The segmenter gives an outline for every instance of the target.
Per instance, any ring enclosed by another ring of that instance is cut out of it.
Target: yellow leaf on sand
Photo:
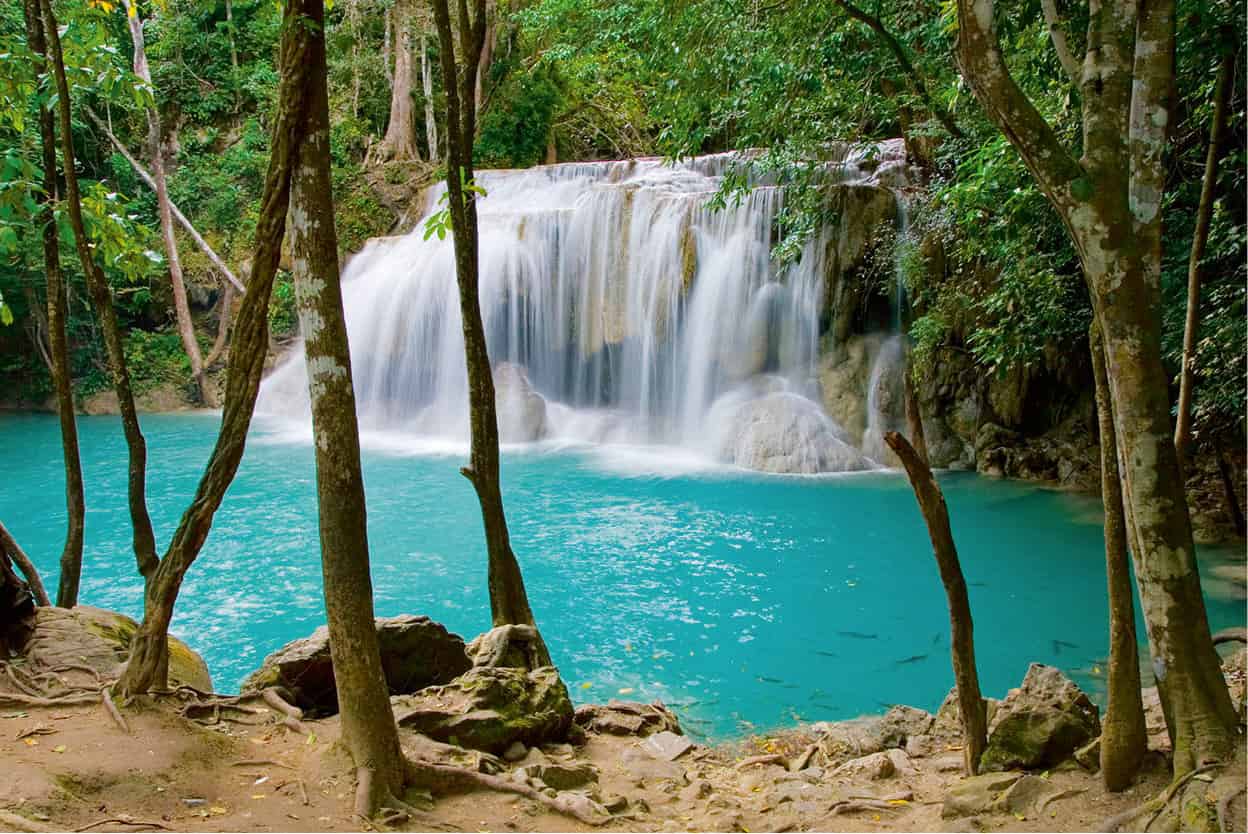
[[[892,800],[888,800],[888,804],[898,806],[903,806],[908,804],[908,800],[902,799],[894,799]]]
[[[60,754],[66,752],[66,745],[58,745],[52,748],[52,752]]]
[[[266,794],[254,794],[250,796],[254,800],[261,800],[266,798]]]
[[[210,814],[216,816],[224,815],[228,813],[228,811],[225,807],[219,806],[212,806],[208,809]]]
[[[26,737],[21,741],[28,746],[36,746],[39,744],[38,740],[30,737]]]

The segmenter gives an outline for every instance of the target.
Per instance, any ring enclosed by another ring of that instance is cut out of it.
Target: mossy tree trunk
[[[455,30],[460,38],[458,59],[447,0],[433,0],[446,98],[447,181],[468,377],[471,439],[470,464],[461,470],[473,485],[481,505],[488,555],[488,579],[493,625],[535,625],[520,569],[510,544],[500,485],[499,446],[495,391],[478,296],[479,277],[478,224],[475,195],[463,186],[473,183],[472,147],[475,134],[474,90],[486,26],[485,0],[474,0],[471,15],[466,0],[459,2]],[[544,645],[540,653],[548,658]]]
[[[1235,717],[1217,656],[1213,649],[1196,567],[1191,527],[1170,422],[1168,379],[1161,358],[1160,283],[1162,203],[1165,181],[1163,158],[1173,106],[1175,12],[1173,0],[1153,0],[1142,4],[1104,3],[1090,7],[1086,52],[1079,81],[1083,119],[1083,156],[1076,160],[1010,74],[997,37],[993,0],[957,0],[959,29],[957,54],[963,72],[988,116],[1016,148],[1038,184],[1063,221],[1079,255],[1103,340],[1126,512],[1138,586],[1156,676],[1174,746],[1174,770],[1180,775],[1207,761],[1225,761],[1235,747]]]
[[[928,464],[899,432],[886,432],[884,439],[900,460],[905,468],[927,527],[943,585],[947,596],[951,628],[951,654],[963,734],[964,769],[967,776],[976,774],[987,743],[987,718],[986,705],[979,686],[974,650],[973,622],[967,587],[953,538],[946,504],[941,490]]]
[[[65,494],[67,513],[66,539],[61,553],[57,600],[61,607],[72,608],[77,602],[82,564],[85,521],[84,489],[77,431],[67,333],[68,294],[59,256],[59,236],[51,207],[59,192],[57,177],[55,120],[50,106],[40,103],[38,116],[43,173],[38,221],[41,226],[46,282],[47,326],[51,369],[60,425],[65,478]],[[36,60],[35,72],[45,72],[47,47],[41,19],[40,0],[24,0],[24,13],[28,44]]]
[[[182,581],[204,545],[215,514],[240,464],[258,393],[268,347],[268,307],[285,231],[292,171],[305,128],[308,101],[307,80],[312,36],[301,18],[300,3],[291,2],[284,5],[279,65],[280,83],[270,142],[270,157],[262,195],[251,274],[237,317],[227,364],[227,382],[221,424],[215,446],[190,504],[182,517],[166,552],[149,574],[143,619],[131,645],[131,655],[117,685],[118,694],[128,696],[166,688],[168,675],[168,629]]]
[[[93,258],[83,219],[72,137],[71,99],[65,71],[58,27],[50,0],[40,0],[45,37],[56,89],[66,201],[77,252],[86,280],[89,295],[101,325],[128,449],[128,502],[133,532],[133,549],[140,573],[149,580],[157,562],[154,535],[146,503],[145,486],[147,452],[134,401],[121,333],[107,279]],[[67,589],[63,603],[68,608],[77,602],[77,579],[75,575],[72,589]]]
[[[296,302],[303,336],[314,436],[323,582],[333,668],[344,740],[361,775],[360,809],[367,817],[390,796],[401,793],[404,779],[401,750],[382,665],[375,623],[358,429],[346,325],[344,317],[330,177],[329,122],[322,0],[287,0],[299,7],[310,28],[309,72],[310,103],[292,180],[290,222]]]
[[[1133,782],[1147,750],[1147,731],[1141,698],[1139,660],[1125,521],[1117,454],[1116,436],[1102,339],[1095,323],[1090,330],[1090,350],[1093,367],[1099,431],[1110,633],[1106,714],[1102,724],[1100,755],[1102,780],[1108,791],[1122,791]]]
[[[408,0],[398,0],[390,12],[393,19],[394,43],[394,58],[389,123],[381,146],[385,156],[398,160],[419,160],[419,154],[416,142],[413,101],[412,30],[414,10]]]

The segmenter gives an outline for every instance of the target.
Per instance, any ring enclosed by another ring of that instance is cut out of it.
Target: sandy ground
[[[276,723],[276,714],[259,712],[205,726],[180,715],[177,702],[166,701],[125,710],[130,733],[123,732],[102,706],[38,707],[0,711],[0,808],[48,830],[307,831],[359,830],[373,827],[353,815],[353,776],[339,745],[337,719],[305,723],[306,735]],[[1106,794],[1097,776],[1076,768],[1044,775],[1057,788],[1078,793],[1051,803],[1042,813],[992,813],[946,821],[941,815],[944,792],[960,780],[958,748],[950,747],[908,760],[913,772],[900,771],[885,779],[837,777],[833,760],[792,773],[775,764],[738,766],[744,759],[765,753],[795,754],[812,740],[809,729],[717,747],[695,747],[671,763],[646,755],[638,738],[591,734],[585,747],[548,746],[539,759],[591,761],[599,770],[599,796],[628,798],[628,810],[605,826],[606,830],[669,831],[786,831],[1095,830],[1103,820],[1160,792],[1169,780],[1163,756],[1155,755],[1138,785],[1121,794]],[[589,827],[527,798],[488,791],[436,798],[430,810],[398,827],[407,830],[472,831],[581,831]],[[845,813],[843,802],[853,796],[884,797],[887,808]],[[1243,821],[1241,797],[1235,817]]]

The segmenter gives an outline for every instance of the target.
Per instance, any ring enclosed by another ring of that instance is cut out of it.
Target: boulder
[[[531,746],[565,739],[573,718],[573,708],[566,688],[554,667],[544,667],[531,671],[506,667],[474,667],[447,685],[427,686],[414,694],[398,695],[391,699],[399,726],[444,742],[500,755],[518,741]]]
[[[991,773],[965,778],[946,789],[942,810],[942,817],[949,818],[964,817],[989,812],[996,809],[1003,793],[1024,776],[1021,772],[1007,772],[1003,773]]]
[[[1057,668],[1040,664],[1032,664],[1019,688],[1010,691],[991,721],[988,744],[981,762],[982,771],[1047,768],[1061,764],[1101,733],[1097,709],[1086,695]]]
[[[876,752],[865,756],[850,760],[837,767],[830,775],[834,778],[838,778],[854,780],[874,780],[890,778],[896,774],[896,765],[892,758],[885,752]]]
[[[655,733],[669,731],[678,734],[682,733],[676,716],[661,703],[646,704],[612,700],[605,705],[591,704],[578,707],[575,712],[575,723],[589,732],[624,736],[629,735],[645,737]]]
[[[778,391],[754,398],[731,392],[713,403],[708,419],[714,456],[721,461],[745,468],[764,472],[813,474],[821,472],[862,470],[871,468],[870,462],[848,443],[845,435],[814,401],[793,392]]]
[[[67,665],[85,666],[97,672],[101,678],[115,678],[129,654],[131,642],[138,629],[138,622],[123,614],[80,604],[73,609],[36,607],[34,632],[24,649],[28,655],[51,667]],[[169,635],[169,681],[172,686],[185,685],[204,692],[212,692],[212,681],[206,664],[201,656],[175,637]]]
[[[931,734],[945,740],[961,739],[962,729],[959,704],[956,687],[950,690],[937,712],[930,730]],[[985,698],[986,704],[986,719],[991,726],[1000,702],[993,698]]]
[[[924,710],[904,705],[894,705],[882,718],[877,728],[880,746],[884,748],[906,748],[909,737],[929,734],[935,720],[933,715]]]
[[[497,416],[500,441],[506,443],[526,443],[541,440],[547,433],[547,411],[545,399],[534,390],[524,368],[516,363],[505,362],[497,364],[493,371],[497,405]]]
[[[587,762],[576,761],[567,763],[547,763],[528,765],[520,769],[526,778],[534,779],[549,787],[558,791],[573,790],[598,782],[600,774],[595,766]]]
[[[642,742],[641,749],[658,760],[673,761],[694,747],[694,743],[683,735],[664,730],[649,736]]]
[[[447,684],[472,667],[462,639],[426,616],[402,615],[376,619],[382,664],[391,695],[412,693],[431,685]],[[257,693],[268,687],[285,688],[292,703],[315,715],[335,714],[338,708],[327,626],[321,626],[308,637],[289,643],[267,657],[259,668],[243,682],[242,693]]]

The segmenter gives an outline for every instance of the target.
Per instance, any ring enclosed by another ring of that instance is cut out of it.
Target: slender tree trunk
[[[223,294],[219,303],[218,316],[218,328],[213,346],[208,356],[205,360],[205,371],[209,370],[218,362],[224,351],[227,344],[234,300],[233,286],[227,283],[223,290]]]
[[[361,789],[356,806],[366,818],[390,796],[401,793],[404,777],[400,747],[380,655],[375,623],[356,408],[342,299],[330,179],[328,103],[321,0],[300,0],[304,15],[315,23],[310,56],[310,108],[292,182],[291,227],[295,290],[304,343],[313,423],[324,591],[335,682],[340,707],[344,739],[359,772]]]
[[[925,465],[929,465],[929,458],[922,421],[920,406],[913,378],[913,366],[910,361],[911,353],[908,342],[903,342],[905,346],[905,365],[903,375],[905,410],[908,431],[910,435],[910,442],[919,458]]]
[[[1120,485],[1116,438],[1102,339],[1094,324],[1090,332],[1090,349],[1093,367],[1100,438],[1100,452],[1109,609],[1110,639],[1106,715],[1102,723],[1100,756],[1102,779],[1108,791],[1122,791],[1135,779],[1147,748],[1147,732],[1141,697],[1138,649],[1122,496]]]
[[[238,313],[227,365],[225,401],[217,440],[194,497],[182,517],[167,550],[148,580],[143,619],[131,644],[131,655],[116,688],[119,695],[132,696],[168,686],[168,629],[182,582],[207,538],[215,514],[241,462],[268,349],[268,307],[285,231],[292,170],[302,139],[308,102],[309,53],[313,27],[301,25],[304,0],[284,4],[279,70],[280,80],[277,106],[270,143],[271,153],[263,190],[250,280]]]
[[[234,101],[234,113],[239,114],[242,105],[240,85],[241,75],[237,48],[236,33],[234,26],[233,9],[232,0],[224,0],[225,13],[228,31],[232,73],[232,82]]]
[[[54,115],[49,106],[41,105],[39,109],[39,124],[43,171],[42,181],[44,192],[38,217],[41,225],[46,278],[48,343],[61,432],[67,514],[67,533],[61,556],[57,600],[61,607],[71,608],[76,605],[82,565],[85,519],[84,491],[78,439],[67,333],[68,294],[59,256],[59,237],[51,206],[58,193]],[[39,0],[23,0],[28,43],[37,60],[36,73],[45,72],[47,47],[40,16]],[[39,604],[46,605],[46,595],[37,580],[30,584],[43,599]]]
[[[99,318],[108,355],[128,449],[128,500],[133,532],[133,547],[139,571],[144,577],[149,577],[157,562],[154,535],[145,499],[146,446],[135,407],[120,329],[107,279],[93,259],[85,229],[75,168],[69,90],[63,62],[59,33],[50,0],[40,0],[47,46],[56,86],[67,205],[76,247],[93,305]]]
[[[419,153],[416,143],[412,93],[413,89],[412,44],[411,34],[413,12],[406,0],[399,0],[393,8],[394,24],[394,66],[389,124],[382,145],[384,154],[397,160],[419,160]]]
[[[1195,380],[1196,342],[1200,319],[1201,265],[1207,242],[1216,190],[1221,148],[1231,90],[1231,78],[1234,69],[1235,57],[1233,50],[1227,48],[1219,67],[1214,97],[1215,107],[1210,127],[1210,135],[1203,181],[1189,261],[1187,305],[1176,425],[1174,439],[1181,469],[1186,475],[1192,442],[1192,420],[1191,407]]]
[[[1224,449],[1219,446],[1216,452],[1216,457],[1220,476],[1228,508],[1235,530],[1240,537],[1244,537],[1248,527],[1246,523],[1244,513],[1240,505],[1233,475],[1233,469]]]
[[[170,200],[168,204],[174,218],[227,282],[240,294],[246,293],[242,283],[220,257],[204,239],[175,204]],[[151,174],[134,158],[106,124],[89,106],[84,108],[89,119],[103,132],[117,151],[124,157],[141,180],[155,191],[155,181]]]
[[[211,405],[204,375],[202,357],[195,333],[174,232],[174,225],[164,169],[160,120],[156,106],[153,100],[146,108],[148,128],[148,149],[158,208],[160,228],[168,265],[177,326],[196,386],[200,403]],[[143,25],[135,0],[125,0],[128,23],[133,45],[133,72],[152,89],[154,88],[146,55]]]
[[[0,523],[0,551],[8,556],[22,573],[29,587],[37,605],[50,607],[51,603],[36,567],[1,521]]]
[[[901,461],[906,470],[928,529],[938,567],[948,600],[951,628],[951,652],[964,739],[964,767],[966,775],[975,775],[987,743],[987,721],[986,704],[980,692],[974,652],[973,624],[967,588],[952,535],[947,508],[942,492],[930,468],[903,436],[896,432],[886,432],[884,439]]]
[[[426,40],[426,34],[422,26],[420,41],[422,86],[424,103],[428,157],[430,162],[436,163],[439,159],[438,140],[438,134],[433,95],[433,77],[430,65]]]
[[[475,114],[478,118],[485,104],[484,98],[485,94],[484,85],[488,78],[489,71],[492,63],[496,37],[496,28],[494,24],[495,12],[493,0],[486,0],[485,4],[481,11],[484,18],[485,31],[480,52],[477,61],[477,68],[474,82],[472,102]]]
[[[479,267],[477,215],[474,195],[461,186],[473,181],[472,149],[475,132],[475,110],[472,106],[476,72],[485,32],[485,0],[473,0],[474,18],[469,20],[466,0],[459,3],[460,67],[456,67],[455,48],[447,0],[433,0],[447,107],[447,179],[468,377],[471,439],[470,464],[460,470],[473,485],[481,505],[488,555],[488,578],[493,625],[535,625],[520,569],[510,544],[500,485],[498,432],[494,384],[478,297]],[[549,657],[543,645],[540,653]]]

